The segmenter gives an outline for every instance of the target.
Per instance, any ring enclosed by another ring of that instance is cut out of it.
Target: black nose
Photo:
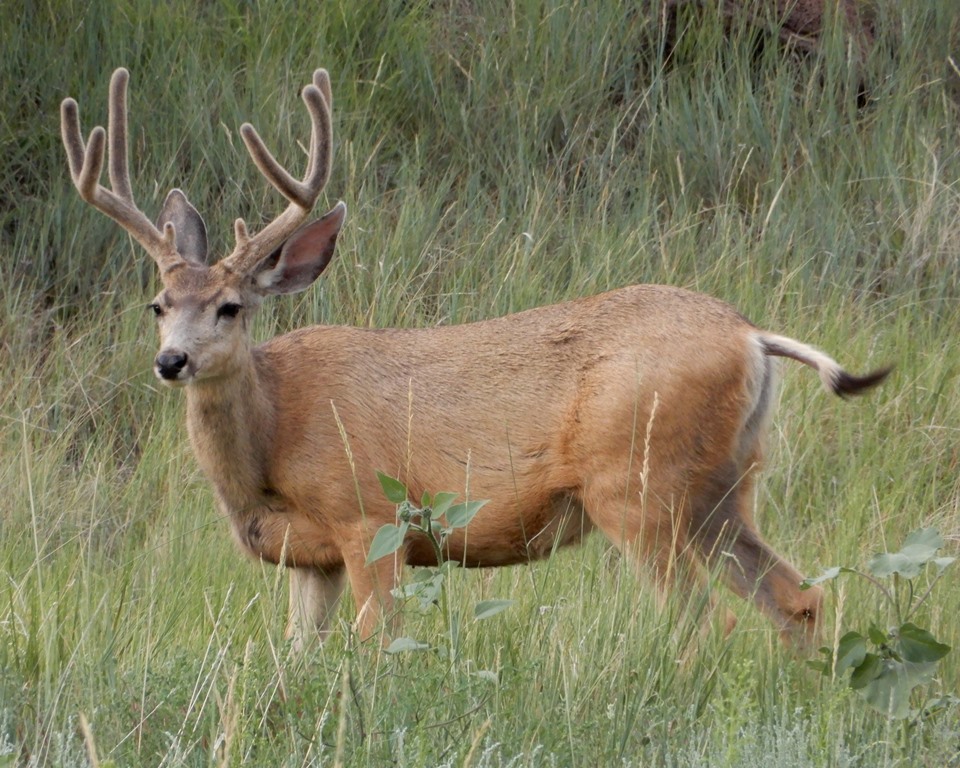
[[[179,351],[162,351],[157,356],[155,362],[157,372],[161,378],[169,380],[176,379],[187,363],[188,359],[187,354]]]

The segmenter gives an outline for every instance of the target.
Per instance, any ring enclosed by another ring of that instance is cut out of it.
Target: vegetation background
[[[858,565],[922,525],[937,526],[955,547],[960,534],[960,356],[960,137],[959,10],[954,0],[878,0],[870,6],[878,41],[863,57],[831,26],[813,55],[793,55],[753,25],[721,19],[707,2],[681,11],[673,57],[666,63],[657,3],[508,0],[277,1],[15,0],[0,5],[0,637],[0,766],[28,765],[941,766],[960,762],[957,708],[902,723],[869,711],[841,680],[820,679],[753,609],[722,592],[741,620],[731,637],[705,637],[671,604],[658,612],[650,588],[599,539],[531,567],[457,574],[450,584],[453,607],[488,597],[514,597],[517,604],[490,620],[463,623],[455,659],[432,653],[388,655],[351,637],[349,600],[334,639],[304,660],[292,657],[282,638],[286,600],[283,573],[238,555],[186,445],[180,393],[161,390],[152,378],[154,266],[120,229],[80,201],[70,183],[59,137],[59,101],[76,96],[85,130],[105,121],[108,75],[120,64],[131,69],[132,172],[138,203],[152,215],[171,186],[182,186],[208,219],[214,251],[230,248],[234,216],[262,222],[284,204],[258,175],[237,138],[240,122],[251,120],[285,163],[298,168],[308,121],[297,93],[317,65],[330,69],[335,97],[335,165],[323,206],[344,198],[351,212],[334,263],[312,292],[265,306],[256,335],[263,338],[310,322],[415,326],[471,321],[645,280],[685,286],[726,298],[759,324],[823,346],[856,371],[895,361],[893,377],[868,398],[845,403],[825,396],[811,373],[787,365],[758,515],[765,534],[812,576],[835,564]],[[869,587],[850,582],[828,597],[827,635],[885,619]],[[954,576],[939,585],[922,619],[945,643],[960,645],[960,586]],[[444,633],[443,616],[409,610],[405,632],[431,641]],[[926,695],[956,692],[960,679],[960,652],[952,653]]]

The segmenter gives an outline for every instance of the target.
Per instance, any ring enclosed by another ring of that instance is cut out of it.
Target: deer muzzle
[[[184,352],[177,350],[162,350],[157,356],[155,360],[155,372],[158,378],[165,382],[173,382],[182,380],[188,364],[188,355]]]

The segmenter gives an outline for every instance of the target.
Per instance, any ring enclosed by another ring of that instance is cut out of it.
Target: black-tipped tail
[[[891,371],[894,366],[888,366],[861,376],[856,376],[841,370],[832,380],[832,391],[841,397],[861,394],[877,385],[885,379]]]

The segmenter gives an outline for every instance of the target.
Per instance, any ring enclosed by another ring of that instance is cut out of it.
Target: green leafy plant
[[[397,524],[385,524],[376,533],[370,547],[366,561],[368,565],[397,551],[409,533],[420,534],[428,540],[433,549],[437,565],[418,569],[410,582],[397,587],[392,593],[398,600],[417,600],[422,611],[442,604],[445,581],[460,564],[445,557],[445,545],[448,538],[457,528],[465,528],[487,502],[483,500],[455,503],[458,494],[438,491],[434,496],[425,491],[418,506],[410,501],[408,488],[398,479],[377,472],[385,497],[397,506]],[[436,646],[407,637],[396,638],[386,649],[389,653],[432,649],[455,658],[459,642],[460,620],[456,611],[444,610],[444,615],[448,617],[449,646]],[[508,608],[514,600],[481,600],[474,605],[473,618],[479,620],[489,618]]]
[[[886,630],[872,623],[866,633],[849,631],[840,638],[835,649],[826,647],[820,649],[827,659],[809,662],[811,666],[827,676],[840,677],[850,670],[849,684],[871,707],[893,718],[904,719],[918,712],[910,705],[914,690],[933,681],[939,662],[952,648],[938,641],[931,632],[912,621],[920,607],[929,599],[935,585],[956,558],[937,555],[945,542],[936,529],[926,528],[909,534],[899,552],[876,554],[867,564],[865,572],[842,566],[830,567],[821,576],[804,580],[801,588],[806,589],[835,579],[845,573],[857,574],[873,584],[882,596],[892,623]],[[931,567],[936,571],[922,592],[917,579]],[[927,711],[952,702],[947,697],[928,703]]]

